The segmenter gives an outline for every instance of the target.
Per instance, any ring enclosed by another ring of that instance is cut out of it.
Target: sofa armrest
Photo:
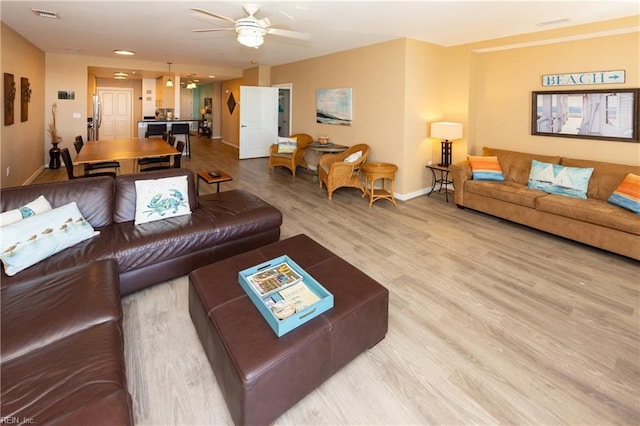
[[[455,202],[457,206],[462,207],[464,206],[464,185],[467,180],[472,180],[473,175],[471,167],[469,161],[465,160],[457,163],[450,166],[451,173],[451,177],[454,183],[455,191]]]

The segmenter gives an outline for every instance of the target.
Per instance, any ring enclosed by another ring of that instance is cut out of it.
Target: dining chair
[[[175,136],[180,136],[180,135],[184,136],[184,140],[186,145],[186,153],[189,158],[191,158],[190,147],[190,125],[187,123],[177,123],[172,125],[170,132],[170,135]]]
[[[113,168],[118,172],[120,168],[120,163],[117,161],[104,161],[106,162],[90,163],[84,164],[84,174],[86,175],[95,170],[108,169]],[[76,136],[73,144],[77,154],[80,152],[84,145],[83,137],[80,135]]]
[[[168,154],[167,156],[157,157],[149,157],[141,158],[137,160],[139,167],[153,164],[170,163],[170,157]],[[176,145],[176,136],[168,136],[167,143],[175,148]]]
[[[173,155],[174,160],[173,161],[173,165],[168,164],[166,165],[149,167],[139,170],[142,172],[152,171],[157,170],[161,170],[173,168],[181,168],[181,162],[182,152],[185,147],[185,141],[178,141],[175,147],[178,151],[178,153]]]
[[[88,175],[87,174],[78,176],[74,176],[73,164],[70,153],[67,147],[61,150],[61,155],[66,168],[69,180],[80,178],[84,178],[102,176],[107,176],[111,177],[115,179],[116,177],[116,172],[101,172]]]
[[[328,199],[332,199],[332,193],[337,189],[343,187],[352,187],[357,188],[364,192],[364,188],[359,175],[361,166],[368,158],[370,147],[366,144],[357,144],[342,153],[330,154],[326,154],[321,157],[318,167],[318,173],[320,188],[322,188],[323,182],[327,189]]]
[[[313,141],[312,137],[307,134],[294,134],[289,137],[297,139],[297,146],[293,152],[279,152],[278,144],[272,144],[270,148],[269,161],[269,170],[270,172],[277,166],[288,168],[295,178],[297,167],[301,166],[307,168],[309,171],[309,166],[304,158],[307,148]]]

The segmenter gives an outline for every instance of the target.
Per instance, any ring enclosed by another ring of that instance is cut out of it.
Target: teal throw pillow
[[[528,184],[528,188],[538,189],[549,193],[587,199],[587,192],[590,178],[593,172],[594,168],[584,168],[568,167],[532,160],[532,164]]]
[[[2,227],[0,233],[0,258],[4,266],[6,275],[11,276],[63,250],[98,234],[93,228],[83,217],[79,211],[75,202],[66,205],[34,216],[28,217],[18,222]]]

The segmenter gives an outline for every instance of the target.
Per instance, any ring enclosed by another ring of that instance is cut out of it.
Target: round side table
[[[394,182],[395,174],[398,168],[396,165],[388,163],[374,162],[365,162],[361,169],[364,175],[365,183],[365,191],[362,196],[369,196],[369,206],[370,208],[375,200],[382,199],[389,199],[397,208],[397,206],[394,196]],[[381,188],[375,188],[375,180],[382,180],[381,184]]]

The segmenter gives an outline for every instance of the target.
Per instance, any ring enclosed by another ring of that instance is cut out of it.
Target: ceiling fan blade
[[[227,21],[235,24],[237,22],[234,19],[208,11],[204,9],[196,8],[191,8],[192,11],[204,14],[205,15],[215,18]]]
[[[196,29],[190,30],[193,32],[212,32],[219,31],[234,30],[234,28],[217,28],[213,29]]]
[[[304,40],[311,40],[311,35],[309,34],[286,30],[274,28],[266,28],[267,34],[271,34],[276,35]]]

